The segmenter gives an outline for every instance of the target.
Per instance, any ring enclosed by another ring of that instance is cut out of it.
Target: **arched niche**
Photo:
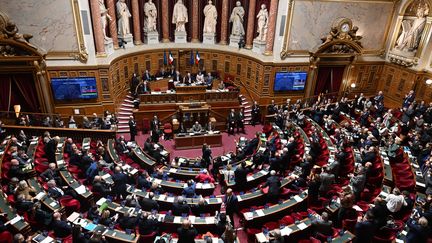
[[[408,67],[417,65],[427,43],[430,37],[431,26],[432,22],[432,0],[410,0],[402,8],[400,12],[395,26],[395,30],[392,38],[390,51],[388,56],[390,61],[399,65],[406,66]]]

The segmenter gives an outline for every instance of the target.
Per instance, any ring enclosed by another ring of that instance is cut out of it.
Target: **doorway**
[[[346,66],[319,66],[318,75],[316,81],[315,92],[313,94],[318,95],[322,93],[332,93],[339,92],[340,86],[342,83],[344,73],[345,69]]]

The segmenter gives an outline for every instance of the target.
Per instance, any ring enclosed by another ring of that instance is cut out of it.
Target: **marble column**
[[[169,42],[170,42],[169,37],[169,0],[162,0],[162,11],[161,9],[162,14],[161,19],[162,17],[162,42],[166,43]]]
[[[246,37],[246,43],[245,48],[248,49],[252,49],[255,30],[255,21],[256,15],[255,17],[256,4],[256,0],[250,0],[249,3],[248,18],[247,22],[248,21]]]
[[[90,3],[92,20],[93,28],[93,33],[95,41],[96,56],[97,55],[105,55],[104,36],[102,29],[101,18],[101,14],[100,12],[98,0],[91,0]]]
[[[273,53],[274,42],[275,36],[276,18],[277,20],[278,6],[279,0],[271,0],[270,5],[269,16],[268,27],[266,45],[265,51],[264,55],[272,55]]]
[[[191,42],[196,43],[200,42],[199,41],[199,13],[202,11],[199,11],[199,0],[193,0],[192,3],[192,35]]]
[[[227,0],[222,0],[222,4],[221,25],[221,31],[220,44],[227,45],[228,36],[229,16],[228,18],[229,12],[228,14],[229,8],[229,1]]]
[[[108,15],[112,17],[112,18],[109,22],[109,32],[113,42],[114,48],[115,49],[119,49],[118,40],[117,25],[116,16],[116,12],[114,0],[107,0],[107,3]]]
[[[142,44],[141,35],[140,20],[140,16],[139,5],[138,0],[132,0],[131,5],[132,3],[132,12],[133,24],[133,28],[134,44],[136,45],[140,45]]]

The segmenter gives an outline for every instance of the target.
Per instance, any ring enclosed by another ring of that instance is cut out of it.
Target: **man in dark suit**
[[[159,133],[159,130],[161,123],[157,116],[158,115],[155,115],[152,120],[150,126],[152,131],[154,131],[158,133]]]
[[[182,226],[177,229],[178,239],[178,243],[191,243],[195,242],[195,238],[198,234],[197,230],[192,226],[190,221],[188,220],[190,219],[184,219],[182,225]]]
[[[56,212],[53,216],[53,221],[51,225],[52,230],[53,230],[56,237],[59,238],[63,238],[68,236],[71,235],[72,231],[72,227],[65,221],[61,220],[61,216],[60,213]]]
[[[251,119],[252,117],[251,123],[254,127],[256,123],[260,123],[261,119],[261,114],[260,107],[257,102],[258,101],[254,101],[254,105],[253,103],[251,114],[252,115]]]
[[[402,107],[404,108],[408,107],[414,102],[415,98],[415,94],[413,90],[410,90],[408,94],[406,95],[405,96],[404,101],[403,99]]]
[[[321,234],[327,237],[332,236],[333,232],[332,225],[332,221],[330,221],[327,212],[324,212],[321,214],[321,218],[313,220],[311,226],[312,224],[312,231],[313,231],[315,235],[317,235]]]
[[[149,71],[148,70],[144,70],[146,71],[143,73],[142,79],[146,81],[152,81],[153,79],[153,78]]]
[[[182,196],[180,196],[177,198],[177,202],[174,202],[172,208],[172,214],[175,216],[181,216],[184,214],[189,215],[191,208],[190,207]]]
[[[210,72],[209,72],[205,78],[206,85],[206,89],[211,90],[213,86],[213,82],[214,78],[212,76]]]
[[[375,149],[372,145],[368,150],[367,152],[363,152],[362,157],[362,162],[361,160],[362,165],[364,165],[368,162],[374,163],[376,158],[376,154]]]
[[[185,77],[184,76],[183,83],[186,85],[190,85],[195,82],[194,81],[194,80],[190,72],[189,71]]]
[[[242,130],[242,132],[245,133],[245,128],[244,124],[245,120],[243,108],[236,114],[236,123],[237,131],[238,133],[241,128]]]
[[[158,232],[159,230],[159,222],[155,219],[149,218],[149,216],[147,212],[144,212],[142,215],[141,219],[139,221],[139,233],[142,235],[148,235],[152,233],[153,232]]]
[[[362,221],[357,222],[355,226],[355,235],[356,237],[354,242],[363,243],[367,243],[372,242],[376,228],[376,225],[374,221],[373,215],[371,211],[367,211],[367,212]]]
[[[23,194],[18,194],[16,198],[15,207],[19,212],[30,212],[34,204],[32,201],[26,200],[25,195]]]
[[[130,212],[126,212],[122,215],[124,216],[118,221],[120,227],[125,230],[128,229],[134,230],[138,222],[136,217],[133,216],[128,213]]]
[[[331,189],[331,186],[334,182],[335,184],[335,175],[329,173],[329,168],[327,167],[325,167],[323,171],[320,175],[321,184],[319,189],[320,193],[321,196],[325,196],[327,192]]]
[[[160,78],[164,78],[168,77],[169,73],[165,71],[164,67],[161,67],[159,72],[158,72],[156,76]]]
[[[279,178],[280,177],[276,176],[276,171],[272,170],[270,173],[270,177],[268,178],[267,179],[266,183],[263,185],[261,186],[264,188],[268,187],[267,197],[269,202],[276,203],[277,203],[278,199],[279,199],[281,183]]]
[[[204,163],[203,167],[208,168],[210,164],[212,157],[212,151],[210,147],[210,145],[204,144],[203,143],[202,154],[202,158]]]
[[[276,114],[278,110],[274,100],[273,101],[272,99],[271,104],[268,105],[267,110],[267,115],[272,115]]]
[[[154,199],[153,201],[154,194],[153,192],[149,192],[148,197],[141,197],[138,202],[139,202],[140,205],[142,210],[145,211],[152,212],[150,211],[155,210],[159,211],[159,205]]]
[[[108,185],[103,182],[101,176],[95,176],[93,181],[92,192],[96,193],[103,197],[106,197],[111,194],[111,191]]]
[[[173,76],[173,80],[175,84],[181,83],[183,82],[183,78],[180,73],[179,71],[175,71],[175,74]]]
[[[11,165],[8,171],[8,174],[9,178],[13,178],[15,177],[19,179],[20,180],[22,180],[26,178],[26,174],[23,170],[21,166],[19,165],[19,161],[16,159],[12,159],[11,161]]]
[[[128,126],[129,124],[130,134],[130,141],[135,141],[135,137],[137,134],[137,130],[136,123],[133,116],[130,116],[129,119]]]
[[[49,162],[52,163],[56,163],[56,158],[55,154],[57,147],[57,145],[60,140],[61,139],[57,136],[56,136],[47,143],[45,147],[45,152]]]
[[[228,123],[228,131],[230,134],[234,134],[235,125],[236,121],[236,115],[233,108],[232,110],[231,108],[231,112],[229,114],[227,119]]]
[[[198,121],[196,121],[192,127],[192,132],[201,132],[202,130],[202,128],[201,123],[200,125]]]
[[[243,161],[240,165],[239,164],[234,172],[235,181],[237,188],[241,189],[242,188],[247,185],[247,175],[248,173],[246,168],[246,163]]]
[[[226,215],[227,215],[230,217],[232,226],[233,226],[234,229],[234,219],[233,215],[238,212],[238,200],[236,196],[235,194],[234,196],[232,189],[231,188],[227,189],[225,197],[223,202],[225,206],[226,211]]]
[[[49,166],[49,168],[45,170],[45,171],[40,174],[40,176],[44,181],[55,180],[56,182],[60,182],[61,181],[59,175],[58,170],[56,168],[56,164],[54,163],[50,163]]]
[[[116,165],[114,174],[112,175],[112,179],[114,183],[112,190],[113,194],[118,198],[121,196],[125,199],[128,193],[127,192],[127,188],[126,184],[128,180],[128,179],[127,175],[122,172],[120,167]]]
[[[51,180],[47,182],[48,188],[48,195],[54,199],[58,199],[65,195],[63,190],[57,186],[54,180]]]

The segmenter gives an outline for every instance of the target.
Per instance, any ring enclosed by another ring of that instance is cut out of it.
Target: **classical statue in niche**
[[[261,4],[261,9],[258,14],[256,18],[257,18],[257,31],[259,35],[257,36],[256,40],[262,41],[266,41],[267,36],[268,24],[268,20],[269,16],[268,11],[265,4]]]
[[[204,22],[203,34],[204,33],[212,33],[212,34],[216,33],[216,29],[217,19],[218,15],[216,7],[213,5],[211,0],[209,0],[207,5],[204,8],[203,12],[205,17]]]
[[[339,32],[337,27],[332,27],[330,32],[325,36],[321,38],[321,39],[323,43],[321,44],[325,44],[332,41],[333,39],[337,38]]]
[[[401,27],[401,32],[395,44],[395,48],[402,51],[412,52],[416,51],[419,45],[426,23],[426,18],[429,13],[429,6],[425,3],[418,3],[416,11],[416,16],[414,20],[407,19],[403,19]]]
[[[172,23],[177,25],[175,31],[182,32],[186,32],[185,25],[188,21],[188,14],[186,6],[184,5],[182,0],[178,0],[176,4],[174,6],[172,19]]]
[[[108,11],[105,6],[104,1],[105,0],[99,0],[99,6],[101,17],[101,22],[103,35],[105,40],[109,40],[112,39],[108,37],[106,31],[107,21],[111,21],[112,19],[110,15],[109,16]]]
[[[245,11],[243,7],[241,6],[241,2],[239,1],[236,2],[236,7],[233,8],[230,18],[229,22],[233,23],[232,28],[231,35],[236,36],[244,36],[245,34],[244,28],[243,26]]]
[[[157,31],[156,26],[157,28],[157,9],[155,5],[152,0],[150,0],[144,4],[144,12],[145,16],[144,21],[144,31],[147,32],[153,32]]]
[[[117,10],[118,26],[118,36],[123,37],[130,34],[130,21],[129,21],[132,16],[126,3],[125,0],[119,0],[116,5]]]

